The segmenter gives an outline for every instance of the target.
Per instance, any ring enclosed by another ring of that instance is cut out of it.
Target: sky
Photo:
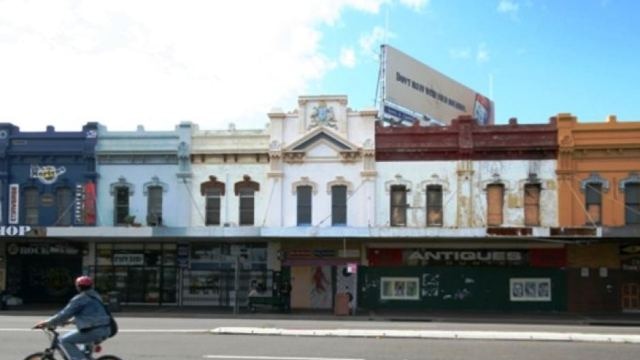
[[[628,0],[236,0],[228,2],[205,0],[0,0],[0,122],[11,122],[23,131],[44,131],[48,124],[60,131],[79,131],[86,122],[98,121],[110,130],[134,130],[141,124],[147,130],[171,130],[182,121],[191,121],[203,129],[226,129],[231,124],[240,129],[263,129],[268,122],[267,113],[273,109],[296,110],[298,95],[347,95],[351,109],[360,110],[375,107],[380,47],[384,42],[495,101],[495,123],[500,124],[515,116],[522,123],[547,123],[549,118],[561,112],[573,113],[582,121],[604,121],[607,115],[615,114],[620,121],[640,121],[640,60],[640,20],[640,2]]]

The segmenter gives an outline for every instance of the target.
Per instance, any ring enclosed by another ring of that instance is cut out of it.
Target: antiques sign
[[[521,266],[527,264],[527,251],[521,250],[455,250],[414,249],[410,250],[406,250],[403,255],[405,264],[410,265],[425,265],[436,266],[440,265],[451,266],[463,265],[486,266]]]

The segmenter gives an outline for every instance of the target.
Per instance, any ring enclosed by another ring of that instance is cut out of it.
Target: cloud
[[[353,48],[343,48],[341,49],[340,58],[340,63],[345,67],[350,68],[354,68],[356,63],[356,57],[355,52]]]
[[[60,130],[79,130],[87,121],[99,121],[112,130],[133,130],[137,124],[144,124],[147,129],[171,129],[182,120],[192,120],[204,128],[225,128],[228,122],[237,122],[238,128],[261,127],[267,122],[266,111],[275,106],[295,106],[297,96],[305,94],[311,83],[324,77],[341,59],[343,64],[351,64],[349,58],[336,53],[334,59],[322,50],[323,34],[320,29],[336,23],[347,9],[374,14],[392,0],[275,0],[267,2],[247,0],[228,2],[199,1],[113,0],[100,2],[67,0],[5,0],[0,2],[0,90],[0,122],[13,122],[25,130],[44,130],[48,123]],[[401,6],[423,7],[429,2],[402,0]],[[368,40],[371,49],[382,37],[377,29]]]
[[[362,35],[359,40],[360,49],[364,56],[376,61],[378,61],[379,57],[379,46],[382,44],[395,37],[395,34],[379,26],[375,26],[369,33]]]
[[[501,13],[510,14],[513,16],[517,14],[519,10],[519,5],[515,2],[511,0],[500,0],[499,5],[498,3],[497,11]]]
[[[451,49],[449,50],[449,54],[452,59],[459,60],[463,60],[470,59],[471,57],[471,49],[465,48],[463,49]]]
[[[481,42],[478,46],[476,53],[476,62],[481,63],[485,63],[489,61],[490,57],[488,49],[486,48],[486,44],[482,43]]]
[[[400,3],[416,11],[418,11],[428,6],[430,2],[430,0],[400,0]]]

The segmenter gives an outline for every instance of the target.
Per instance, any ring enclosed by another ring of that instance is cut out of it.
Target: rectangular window
[[[26,225],[39,225],[39,206],[40,198],[38,189],[34,187],[25,188],[24,195],[25,215],[25,219]]]
[[[205,225],[220,225],[221,211],[221,192],[217,189],[210,188],[206,190],[206,202],[205,206],[206,214]]]
[[[552,295],[551,278],[510,278],[510,301],[517,302],[548,302],[552,300]]]
[[[407,197],[406,192],[406,187],[402,185],[395,185],[391,187],[390,202],[390,222],[391,226],[406,226]]]
[[[159,186],[151,186],[148,188],[147,221],[148,226],[158,226],[162,225],[162,218],[163,188]]]
[[[487,222],[488,226],[498,226],[502,225],[503,220],[503,216],[504,186],[500,184],[493,184],[487,186]]]
[[[60,187],[56,189],[55,201],[57,213],[55,225],[62,226],[67,226],[71,225],[72,213],[74,212],[73,205],[73,199],[71,189],[67,187]]]
[[[585,190],[585,200],[586,210],[588,215],[586,221],[587,225],[596,226],[601,224],[602,190],[602,185],[598,183],[587,183]]]
[[[312,221],[312,190],[311,186],[297,186],[297,226],[306,225],[311,225]]]
[[[126,187],[117,187],[115,191],[115,203],[114,224],[118,225],[122,225],[127,223],[127,218],[129,214],[129,189]]]
[[[435,185],[427,186],[427,226],[443,226],[443,207],[442,209],[443,200],[442,187]]]
[[[525,226],[536,226],[540,225],[539,206],[540,208],[540,184],[529,184],[524,186],[524,198]]]
[[[634,183],[625,185],[625,217],[627,225],[636,224],[640,224],[640,183]]]
[[[409,277],[381,277],[381,287],[380,300],[419,300],[419,278]]]
[[[254,226],[254,193],[255,193],[253,189],[241,189],[239,192],[240,202],[239,207],[240,215],[239,224],[243,225]]]
[[[339,186],[334,186],[331,188],[332,192],[332,226],[341,225],[347,225],[347,187],[341,185]]]

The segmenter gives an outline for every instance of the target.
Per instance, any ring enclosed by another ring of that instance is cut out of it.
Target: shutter
[[[530,226],[536,226],[540,224],[539,217],[540,186],[536,184],[535,185],[531,184],[532,185],[525,185],[524,190],[525,193],[524,196],[525,225]]]

